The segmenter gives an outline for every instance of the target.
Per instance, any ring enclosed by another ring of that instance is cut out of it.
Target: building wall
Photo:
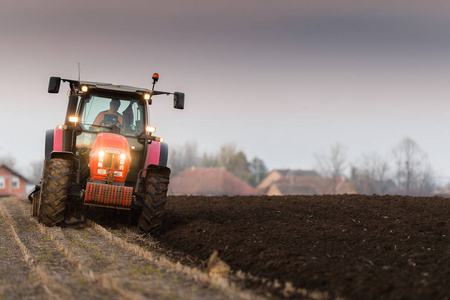
[[[282,177],[282,175],[278,172],[275,170],[271,172],[258,184],[257,188],[260,189],[265,189],[267,188],[275,182],[281,179]]]
[[[13,174],[8,170],[4,168],[0,168],[0,197],[10,196],[22,198],[26,196],[26,182],[21,178]],[[17,187],[13,187],[13,181],[17,181],[18,185]]]
[[[278,196],[282,195],[282,194],[276,185],[277,184],[272,184],[268,190],[266,194],[269,196]]]

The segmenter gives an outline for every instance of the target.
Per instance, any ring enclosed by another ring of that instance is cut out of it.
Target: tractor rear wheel
[[[52,158],[46,167],[45,167],[41,191],[40,192],[40,201],[37,214],[39,222],[40,222],[47,226],[54,226],[63,222],[65,213],[67,193],[70,183],[70,179],[72,171],[72,164],[71,160],[59,158]]]
[[[38,191],[33,194],[32,203],[31,214],[33,217],[37,217],[39,221],[40,208],[41,206],[41,192],[46,189],[45,184],[45,179],[46,169],[48,166],[49,162],[45,159],[44,159],[40,184],[40,187]]]
[[[158,168],[163,172],[154,173],[148,172],[146,178],[146,191],[142,211],[139,220],[138,227],[144,232],[156,236],[160,234],[161,225],[165,214],[165,206],[169,182],[170,168],[160,167]]]

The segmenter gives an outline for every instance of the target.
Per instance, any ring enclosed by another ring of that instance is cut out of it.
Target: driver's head
[[[120,106],[120,104],[121,104],[119,99],[112,99],[110,103],[110,110],[116,112],[117,112]]]

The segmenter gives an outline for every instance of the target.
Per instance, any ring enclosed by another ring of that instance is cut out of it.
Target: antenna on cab
[[[78,81],[80,81],[80,64],[78,61]]]

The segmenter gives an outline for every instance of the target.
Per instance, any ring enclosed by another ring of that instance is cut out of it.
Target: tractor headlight
[[[149,93],[144,93],[144,99],[146,100],[150,100],[151,96]]]
[[[101,150],[100,152],[99,150],[99,157],[104,157],[105,153],[105,152]]]
[[[78,117],[74,116],[70,116],[69,118],[69,122],[74,123],[78,123],[78,119],[79,121]]]
[[[125,160],[126,156],[123,152],[120,156],[120,160]]]
[[[88,87],[84,85],[81,87],[81,91],[83,92],[87,92],[88,91]]]
[[[152,126],[146,126],[146,132],[149,133],[154,133],[156,131],[156,127]]]

